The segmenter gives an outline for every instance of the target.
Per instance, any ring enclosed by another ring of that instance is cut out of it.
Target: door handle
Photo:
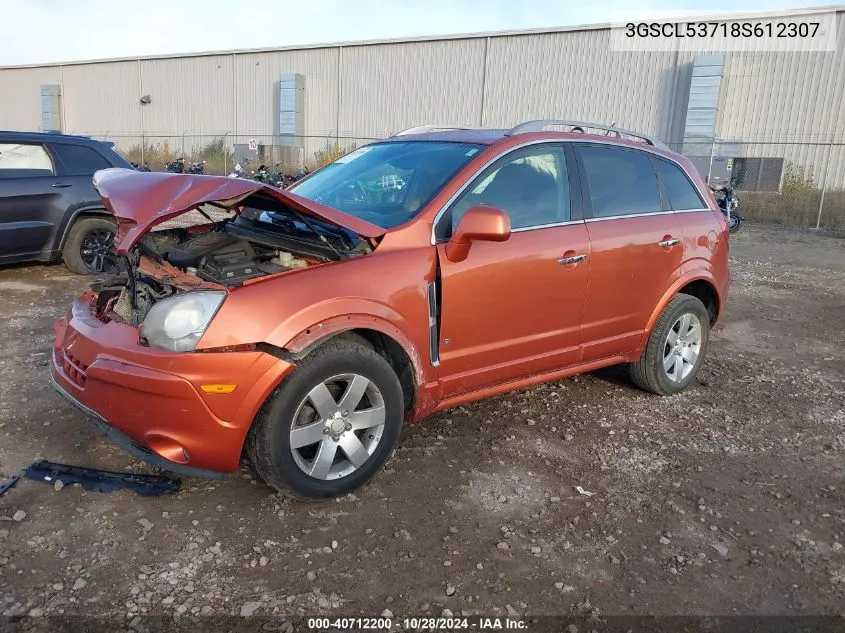
[[[574,264],[585,261],[587,257],[586,253],[572,256],[560,258],[558,261],[559,264],[564,265],[570,264]]]
[[[680,240],[677,238],[668,238],[670,239],[665,239],[659,242],[658,241],[658,245],[665,248],[669,248],[679,244]]]
[[[51,185],[54,188],[67,188],[72,186],[71,184],[61,183],[55,183]]]

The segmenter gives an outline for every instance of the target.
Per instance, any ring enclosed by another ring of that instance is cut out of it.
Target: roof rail
[[[392,134],[391,137],[407,135],[432,133],[435,132],[457,130],[471,130],[486,129],[478,126],[458,125],[423,125],[409,128]]]
[[[565,120],[546,119],[542,120],[534,120],[521,123],[511,129],[506,135],[511,136],[524,133],[539,132],[552,125],[559,125],[585,129],[588,128],[605,131],[606,135],[613,135],[617,138],[622,138],[623,135],[644,141],[650,145],[664,149],[668,149],[666,145],[654,138],[641,133],[606,125],[596,123]]]

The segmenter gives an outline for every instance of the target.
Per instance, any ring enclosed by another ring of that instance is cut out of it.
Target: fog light
[[[236,389],[237,385],[235,384],[210,384],[208,385],[202,385],[201,388],[203,392],[213,394],[230,394]]]

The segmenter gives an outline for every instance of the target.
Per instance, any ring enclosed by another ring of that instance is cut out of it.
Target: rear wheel
[[[114,251],[115,224],[109,219],[97,217],[89,217],[76,220],[69,231],[63,250],[63,259],[68,269],[75,273],[86,275],[109,273],[116,271],[118,259]]]
[[[638,362],[629,365],[630,374],[633,382],[642,389],[661,395],[668,395],[680,392],[692,383],[702,364],[709,344],[709,315],[704,305],[698,298],[684,294],[679,294],[672,299],[662,312],[649,338],[642,356]]]
[[[320,347],[297,364],[297,368],[270,396],[257,416],[247,439],[247,453],[254,467],[267,484],[290,496],[303,499],[319,499],[341,495],[364,484],[380,470],[395,447],[401,431],[403,412],[403,395],[399,380],[390,364],[376,352],[362,345],[345,340],[337,340]]]

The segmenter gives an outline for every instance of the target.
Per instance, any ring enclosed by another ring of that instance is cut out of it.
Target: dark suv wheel
[[[108,273],[114,272],[117,268],[117,258],[113,249],[116,226],[112,221],[104,218],[82,218],[75,221],[70,230],[63,249],[63,259],[68,269],[75,273],[86,275]]]
[[[258,414],[247,439],[246,450],[254,468],[267,484],[290,496],[302,499],[318,499],[341,495],[362,485],[380,470],[394,449],[401,431],[403,415],[403,395],[399,379],[390,364],[374,350],[349,340],[332,340],[297,363],[297,368],[269,397]]]

